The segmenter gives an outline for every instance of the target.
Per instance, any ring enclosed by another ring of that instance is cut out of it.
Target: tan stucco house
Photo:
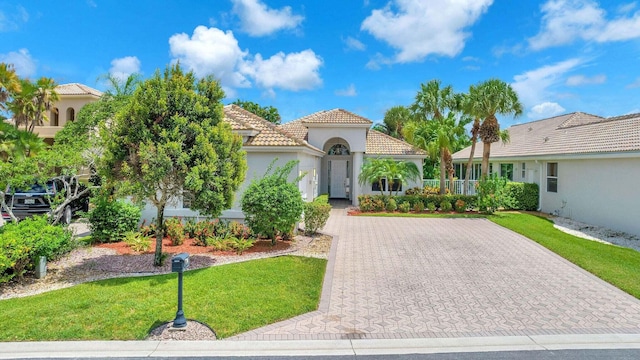
[[[514,181],[537,183],[540,188],[540,208],[542,212],[554,214],[590,224],[602,226],[640,236],[640,205],[640,189],[638,185],[640,177],[640,113],[606,118],[580,112],[575,112],[542,120],[516,125],[509,128],[510,142],[494,144],[491,148],[490,170]],[[457,173],[462,174],[470,153],[470,147],[453,154]],[[479,175],[479,166],[482,155],[482,144],[478,143],[474,156],[474,174]]]

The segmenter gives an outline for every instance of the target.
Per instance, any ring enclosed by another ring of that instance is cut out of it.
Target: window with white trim
[[[547,163],[547,192],[552,192],[557,193],[558,183],[558,163]]]
[[[526,177],[526,163],[522,163],[521,166],[521,178],[524,180]]]

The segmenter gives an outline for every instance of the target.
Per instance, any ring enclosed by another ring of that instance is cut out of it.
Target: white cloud
[[[632,83],[626,86],[626,88],[630,89],[632,88],[636,88],[640,87],[640,77],[639,77]]]
[[[594,0],[549,0],[541,8],[543,15],[541,29],[537,35],[529,39],[529,45],[534,51],[550,47],[564,45],[572,43],[578,39],[600,42],[622,41],[640,37],[640,12],[629,14],[636,6],[622,6],[618,8],[619,16],[611,20],[606,19],[606,13]]]
[[[461,52],[470,33],[465,30],[476,22],[480,16],[487,10],[494,0],[446,0],[434,1],[412,0],[394,0],[383,8],[373,10],[370,16],[365,19],[361,25],[361,30],[367,31],[376,38],[387,43],[398,51],[393,62],[400,63],[419,61],[431,54],[453,57]]]
[[[354,84],[352,83],[345,89],[336,90],[335,93],[338,96],[352,97],[357,96],[357,92]]]
[[[361,41],[350,36],[344,39],[343,40],[345,44],[346,44],[348,49],[353,50],[359,51],[363,51],[367,48],[366,47]]]
[[[125,56],[127,57],[113,59],[111,62],[111,67],[109,73],[116,78],[122,81],[126,80],[131,74],[138,73],[140,72],[140,60],[135,56]]]
[[[265,4],[258,0],[232,0],[233,4],[233,11],[239,18],[241,22],[241,26],[242,30],[252,36],[265,36],[284,29],[295,29],[305,20],[303,16],[293,14],[290,6],[286,6],[280,9],[270,9]]]
[[[601,84],[606,82],[606,75],[601,74],[590,77],[582,75],[577,75],[568,77],[566,81],[566,85],[571,86],[577,86],[595,84]]]
[[[256,54],[253,60],[245,61],[240,68],[241,72],[253,78],[257,85],[266,89],[279,88],[295,91],[312,89],[322,84],[319,72],[319,68],[323,64],[323,60],[309,49],[301,52],[285,54],[280,52],[264,60],[260,54]]]
[[[514,77],[515,82],[511,84],[514,89],[518,94],[521,101],[525,106],[533,106],[545,102],[550,95],[548,89],[552,86],[560,83],[564,74],[572,70],[583,62],[582,59],[574,58],[552,65],[547,65],[534,70],[529,71]]]
[[[4,62],[6,63],[13,64],[16,72],[20,77],[30,77],[36,74],[36,63],[32,58],[29,52],[26,48],[22,48],[15,52],[10,52],[6,54],[0,54],[0,62]]]
[[[557,103],[553,102],[545,102],[540,104],[533,106],[527,116],[532,119],[540,119],[552,117],[561,113],[565,112],[565,109]]]
[[[197,26],[191,37],[184,33],[176,34],[170,37],[169,42],[171,55],[184,66],[194,71],[197,76],[202,76],[213,74],[226,87],[249,87],[250,84],[246,77],[237,70],[247,53],[240,49],[232,31],[225,31],[215,28],[208,28],[204,26]]]
[[[220,82],[227,94],[233,94],[236,88],[252,87],[252,79],[257,86],[265,90],[269,97],[275,96],[273,89],[284,89],[294,91],[311,89],[322,84],[322,80],[318,70],[324,61],[310,49],[295,53],[286,53],[280,52],[266,59],[261,54],[251,55],[248,50],[242,51],[232,31],[225,31],[215,28],[208,28],[204,26],[198,26],[194,31],[192,36],[182,33],[171,36],[169,40],[171,54],[174,62],[179,61],[185,67],[193,71],[198,76],[214,75]]]
[[[15,9],[11,9],[12,12],[8,14],[0,10],[0,32],[17,31],[20,27],[20,26],[28,21],[30,17],[28,12],[22,5],[16,5]]]

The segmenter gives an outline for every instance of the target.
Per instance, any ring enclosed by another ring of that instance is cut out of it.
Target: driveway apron
[[[640,301],[590,274],[532,241],[485,219],[393,218],[347,216],[345,209],[334,209],[324,231],[334,236],[333,258],[329,262],[321,304],[317,311],[238,335],[231,340],[341,339],[364,338],[415,338],[567,334],[597,334],[640,333]]]

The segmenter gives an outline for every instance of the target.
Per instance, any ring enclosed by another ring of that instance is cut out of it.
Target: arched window
[[[70,106],[67,110],[67,116],[66,120],[67,122],[74,121],[75,119],[75,110],[72,108]]]
[[[350,151],[349,150],[345,145],[341,144],[336,144],[332,146],[331,147],[328,152],[328,155],[350,155]]]

